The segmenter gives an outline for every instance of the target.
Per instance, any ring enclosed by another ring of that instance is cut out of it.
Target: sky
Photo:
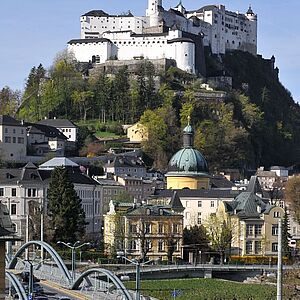
[[[31,68],[41,63],[47,68],[51,65],[56,54],[65,48],[69,40],[80,37],[80,24],[79,20],[81,15],[93,9],[101,9],[109,13],[118,14],[129,10],[135,15],[144,15],[148,0],[132,0],[128,1],[116,0],[103,1],[99,0],[0,0],[0,10],[1,14],[0,23],[0,88],[8,86],[14,89],[24,90],[25,82]],[[274,54],[276,58],[276,65],[280,71],[280,80],[292,94],[296,102],[300,102],[300,85],[297,80],[300,72],[300,40],[298,18],[298,13],[300,9],[300,0],[294,0],[202,0],[182,0],[187,10],[197,9],[207,4],[224,4],[228,10],[246,12],[250,2],[254,12],[258,14],[258,52],[265,58],[269,58]],[[163,0],[163,5],[166,10],[178,4],[179,0]]]

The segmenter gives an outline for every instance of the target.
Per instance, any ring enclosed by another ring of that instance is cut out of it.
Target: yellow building
[[[183,129],[183,148],[176,153],[171,159],[168,166],[168,171],[166,175],[167,179],[167,189],[210,189],[210,177],[207,163],[203,155],[197,150],[193,148],[194,140],[194,131],[191,125],[189,124]]]
[[[232,201],[228,201],[220,202],[217,214],[221,215],[225,215],[230,219],[233,236],[231,247],[232,247],[232,254],[244,256],[253,255],[268,255],[273,256],[277,255],[278,243],[278,220],[284,216],[284,209],[267,203],[253,190],[248,190],[240,194]],[[254,187],[253,182],[258,179],[254,176],[253,176],[250,181],[249,187]]]
[[[132,258],[167,260],[171,260],[175,258],[181,258],[181,253],[183,233],[183,217],[181,214],[174,212],[169,208],[161,206],[157,206],[138,204],[119,203],[111,201],[110,206],[110,210],[104,217],[104,240],[108,254],[112,255],[118,251],[124,251],[127,257]]]
[[[148,140],[148,130],[145,126],[140,123],[136,123],[127,129],[127,136],[131,142],[141,143],[142,142]]]

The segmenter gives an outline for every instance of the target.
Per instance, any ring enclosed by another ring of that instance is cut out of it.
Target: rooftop
[[[58,128],[77,128],[77,127],[74,123],[67,119],[44,119],[36,123],[39,124],[55,127]]]

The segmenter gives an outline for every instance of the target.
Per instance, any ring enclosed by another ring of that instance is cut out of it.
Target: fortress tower
[[[249,34],[247,38],[247,42],[249,46],[250,44],[248,51],[253,54],[255,55],[257,52],[257,14],[254,13],[250,5],[249,8],[247,12],[246,11],[246,16],[249,21]]]
[[[150,27],[152,27],[159,26],[160,14],[160,7],[162,7],[162,0],[148,0],[148,7],[146,11],[146,16],[150,18]]]

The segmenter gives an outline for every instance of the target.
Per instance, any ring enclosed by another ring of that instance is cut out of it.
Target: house
[[[100,237],[102,225],[102,218],[101,191],[99,184],[91,178],[81,173],[78,165],[65,158],[55,158],[42,165],[38,168],[33,164],[29,162],[23,168],[17,169],[0,169],[0,201],[8,207],[15,231],[25,241],[32,239],[40,239],[40,231],[41,214],[46,210],[48,201],[47,198],[47,192],[51,178],[51,172],[56,167],[63,167],[67,169],[70,181],[73,183],[75,191],[82,201],[82,206],[86,216],[86,234],[92,239],[97,239]]]
[[[115,176],[115,180],[120,183],[124,187],[126,192],[131,195],[139,202],[146,200],[149,196],[154,194],[155,189],[160,189],[164,187],[164,182],[158,179],[154,178],[145,178],[133,176],[121,175],[123,176]]]
[[[53,118],[55,119],[44,119],[36,123],[39,124],[54,127],[58,129],[59,131],[63,133],[69,142],[77,142],[78,136],[78,127],[68,119],[59,119]]]
[[[116,200],[119,196],[125,192],[125,188],[123,185],[116,181],[112,179],[105,178],[101,178],[93,177],[97,182],[99,186],[100,190],[100,196],[102,209],[102,213],[105,214],[109,211],[109,204],[112,200]]]
[[[120,203],[112,201],[110,204],[110,210],[104,217],[104,241],[107,247],[108,254],[112,254],[116,251],[124,251],[127,257],[134,258],[167,260],[171,260],[177,258],[181,258],[181,250],[183,234],[183,215],[173,211],[169,208],[162,206],[149,205],[133,203]]]
[[[202,189],[194,190],[183,189],[173,190],[156,190],[153,196],[150,196],[146,203],[156,205],[170,205],[170,204],[175,196],[178,197],[180,202],[184,208],[183,219],[184,228],[189,228],[195,225],[199,225],[204,224],[206,220],[211,214],[216,213],[217,209],[221,202],[234,200],[235,198],[240,192],[236,190],[226,189],[214,189],[206,190]]]
[[[140,157],[125,155],[117,155],[112,159],[114,160],[108,160],[108,162],[104,167],[105,174],[106,173],[115,174],[113,175],[120,176],[125,175],[135,177],[133,176],[140,177],[146,177],[147,171],[145,166],[144,163]]]
[[[7,115],[0,115],[0,159],[7,161],[23,161],[26,157],[26,149],[27,143],[26,128],[23,124],[12,117]]]
[[[56,128],[52,126],[38,124],[32,123],[27,123],[27,122],[23,124],[26,126],[27,136],[27,140],[28,152],[33,155],[42,156],[50,152],[53,152],[61,156],[63,156],[65,152],[67,138]]]
[[[252,255],[265,255],[273,256],[277,255],[278,249],[278,220],[284,216],[284,209],[278,206],[272,205],[265,201],[257,194],[253,188],[253,182],[258,179],[254,176],[250,180],[249,188],[246,191],[242,192],[233,200],[220,202],[217,212],[217,215],[222,216],[230,220],[233,237],[231,245],[231,253],[237,255],[243,256]]]
[[[127,131],[127,137],[129,138],[130,142],[139,143],[143,142],[148,140],[148,131],[146,127],[140,123],[136,123],[128,128]]]

